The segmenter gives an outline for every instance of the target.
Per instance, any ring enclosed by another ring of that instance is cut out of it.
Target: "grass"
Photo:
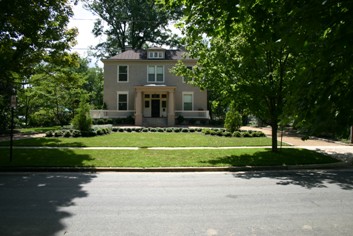
[[[41,127],[25,128],[18,129],[16,130],[23,134],[29,134],[44,133],[51,130],[57,130],[61,128],[60,126],[54,126],[50,127]]]
[[[273,153],[268,149],[243,149],[221,150],[150,150],[146,149],[132,150],[92,150],[70,149],[13,149],[13,161],[10,163],[8,158],[9,154],[9,149],[0,149],[0,166],[7,167],[11,166],[24,167],[218,167],[241,166],[274,166],[291,165],[314,164],[333,163],[338,161],[333,158],[312,151],[299,149],[283,149],[281,152]]]
[[[245,146],[271,146],[271,139],[266,137],[256,138],[233,138],[204,135],[200,133],[113,133],[109,135],[92,137],[66,138],[45,138],[25,139],[14,141],[14,146],[55,146],[62,147],[66,146],[75,147],[151,147],[196,147],[194,146],[204,147],[208,146],[213,147]],[[0,146],[8,146],[10,142],[0,142]]]

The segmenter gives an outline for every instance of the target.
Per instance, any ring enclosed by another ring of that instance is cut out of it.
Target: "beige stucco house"
[[[170,69],[176,64],[178,60],[183,60],[186,65],[191,67],[196,64],[196,60],[185,56],[185,51],[179,50],[168,50],[161,48],[152,48],[145,50],[128,50],[108,59],[102,60],[104,64],[104,100],[107,110],[91,110],[92,118],[125,118],[131,115],[135,120],[135,125],[142,126],[174,126],[177,117],[181,116],[186,119],[205,120],[209,119],[209,112],[207,109],[207,92],[187,83],[183,78],[170,73]]]

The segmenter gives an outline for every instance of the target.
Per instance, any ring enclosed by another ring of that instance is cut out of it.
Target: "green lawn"
[[[31,134],[40,133],[44,133],[51,130],[57,130],[61,128],[60,126],[53,126],[51,127],[40,127],[26,128],[18,129],[19,132],[23,134]]]
[[[19,146],[58,146],[63,147],[65,146],[78,147],[141,147],[207,147],[205,146],[216,147],[243,146],[271,146],[271,139],[266,137],[256,138],[234,138],[205,135],[201,133],[113,133],[108,135],[83,138],[84,137],[76,138],[39,138],[18,140],[14,142],[14,145]],[[10,142],[0,142],[0,146],[8,146]]]
[[[337,160],[312,151],[293,149],[284,149],[278,153],[273,153],[268,149],[263,148],[237,149],[226,150],[222,149],[186,150],[152,150],[144,148],[146,147],[204,147],[255,146],[271,146],[271,139],[267,138],[233,138],[204,135],[200,133],[113,133],[109,135],[86,138],[38,138],[18,140],[14,142],[15,146],[32,146],[85,147],[141,147],[137,150],[93,150],[71,149],[13,149],[13,162],[9,162],[9,148],[0,148],[0,166],[10,166],[31,167],[35,166],[46,167],[166,167],[207,167],[252,166],[271,166],[307,164],[315,164],[337,162]],[[1,142],[0,146],[7,146],[10,142]]]
[[[218,167],[241,166],[275,166],[288,165],[311,164],[330,163],[337,162],[337,160],[309,150],[289,149],[284,149],[278,153],[273,153],[268,149],[260,148],[262,149],[243,149],[221,150],[151,150],[144,149],[134,150],[90,150],[68,149],[48,149],[44,150],[32,149],[15,149],[13,153],[13,162],[9,162],[9,149],[0,149],[0,166],[4,167],[9,166],[32,167],[131,167]]]

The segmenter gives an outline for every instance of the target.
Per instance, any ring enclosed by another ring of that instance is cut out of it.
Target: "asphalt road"
[[[0,235],[138,235],[343,235],[353,235],[353,170],[329,171],[286,171],[227,173],[223,172],[209,173],[102,173],[95,174],[79,173],[0,173]]]

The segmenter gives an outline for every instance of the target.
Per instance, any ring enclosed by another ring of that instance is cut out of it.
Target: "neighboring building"
[[[186,119],[203,120],[209,120],[209,113],[207,109],[207,92],[201,90],[197,87],[186,83],[183,78],[174,75],[170,73],[170,69],[174,66],[178,60],[182,60],[186,65],[191,67],[195,65],[197,60],[189,58],[184,55],[185,51],[179,50],[166,50],[162,48],[152,48],[145,50],[129,50],[108,59],[102,60],[104,64],[104,101],[106,105],[106,110],[91,110],[92,118],[125,118],[131,116],[135,118],[135,125],[142,126],[174,126],[176,117],[182,116]]]

